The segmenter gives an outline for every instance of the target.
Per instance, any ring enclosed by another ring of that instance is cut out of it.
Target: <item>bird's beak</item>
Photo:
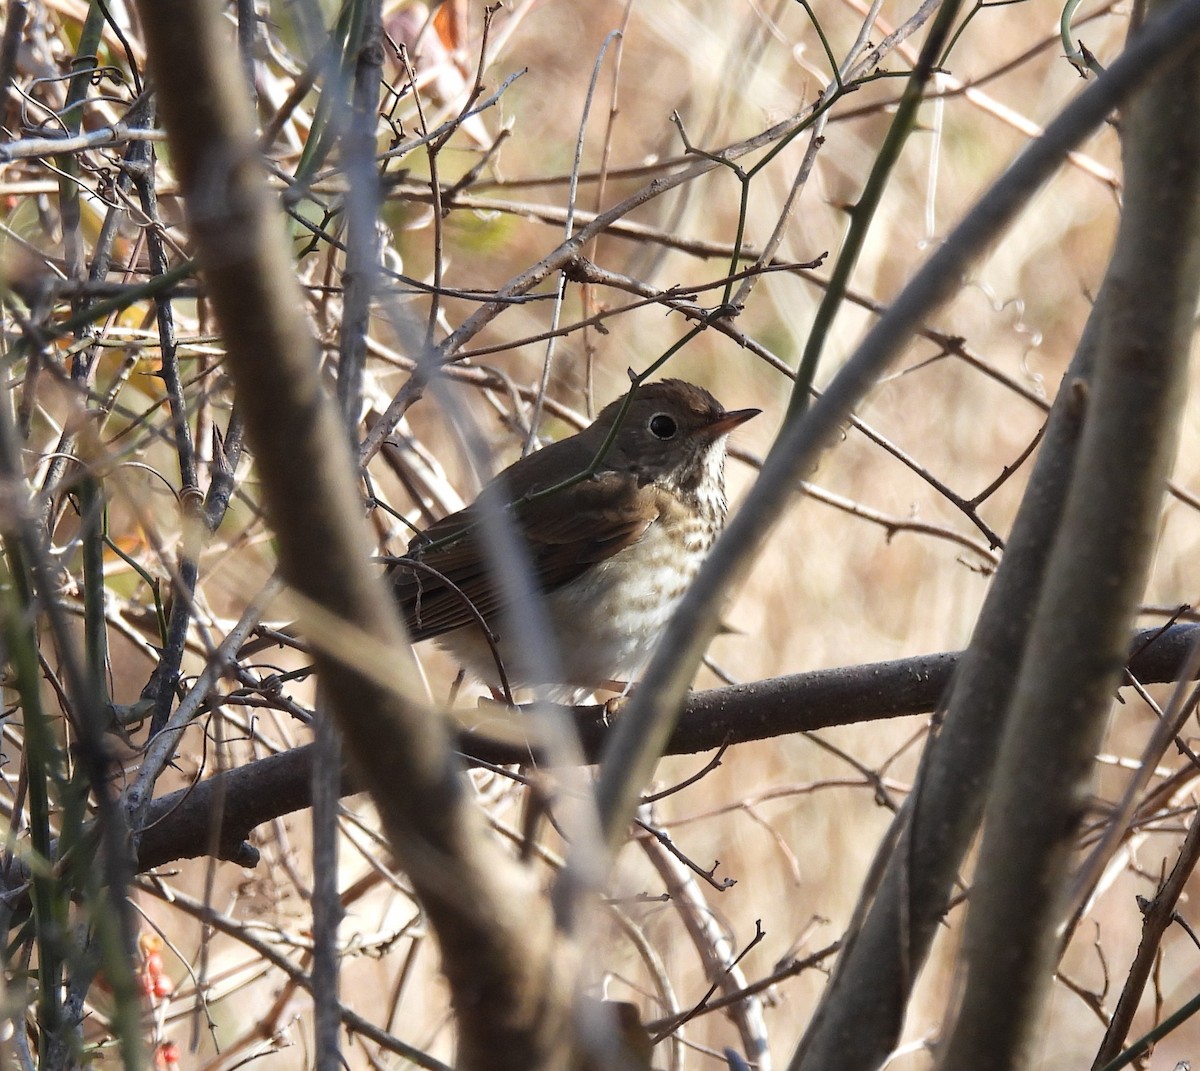
[[[749,408],[726,413],[703,429],[704,436],[714,440],[727,434],[737,427],[761,413],[761,409]]]

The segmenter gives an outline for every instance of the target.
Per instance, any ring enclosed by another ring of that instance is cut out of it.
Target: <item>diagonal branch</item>
[[[278,540],[281,574],[305,599],[345,624],[372,665],[362,670],[322,650],[316,653],[318,670],[353,764],[376,803],[390,838],[437,932],[446,973],[459,1017],[462,1067],[561,1067],[570,1038],[565,1026],[574,993],[573,969],[530,875],[507,855],[489,832],[467,789],[444,723],[415,700],[414,669],[394,606],[372,566],[349,446],[335,407],[323,392],[314,340],[296,309],[303,307],[281,224],[283,219],[266,188],[237,57],[215,0],[159,0],[140,4],[158,94],[202,272],[227,341],[227,361],[261,474],[266,510]],[[144,815],[149,799],[129,800],[135,818]]]
[[[994,1069],[1026,1066],[1041,1022],[1068,911],[1067,878],[1094,757],[1102,739],[1121,669],[1124,638],[1149,572],[1169,470],[1176,456],[1195,308],[1200,286],[1200,133],[1191,120],[1200,104],[1200,69],[1195,35],[1176,59],[1147,66],[1152,79],[1121,116],[1125,140],[1126,198],[1113,256],[1096,308],[1094,372],[1081,398],[1086,411],[1070,486],[1021,661],[985,818],[980,859],[964,932],[966,975],[962,1003],[940,1067]],[[1198,5],[1175,2],[1173,14]]]

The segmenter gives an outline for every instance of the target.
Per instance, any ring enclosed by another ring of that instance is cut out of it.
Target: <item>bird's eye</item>
[[[678,425],[672,417],[664,413],[657,413],[649,421],[649,429],[654,436],[661,440],[668,440],[674,437],[678,431]]]

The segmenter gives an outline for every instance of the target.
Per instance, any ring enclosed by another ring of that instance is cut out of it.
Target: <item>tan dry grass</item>
[[[739,884],[707,898],[740,948],[761,918],[767,936],[742,965],[751,980],[762,975],[803,936],[801,955],[839,936],[889,815],[856,769],[801,737],[733,749],[721,769],[661,808],[683,851]],[[817,502],[796,501],[727,612],[738,632],[715,642],[713,658],[743,680],[963,646],[987,586],[976,559],[948,541],[884,530]],[[619,169],[680,152],[668,114],[677,108],[692,137],[713,148],[751,134],[814,99],[825,63],[816,37],[798,6],[662,2],[630,6],[609,165]],[[1079,167],[1064,168],[931,326],[960,335],[986,363],[1029,390],[1052,396],[1103,270],[1117,217],[1114,190]],[[622,21],[623,4],[517,3],[496,21],[516,25],[489,67],[488,85],[522,66],[530,70],[481,121],[486,132],[512,121],[512,135],[478,195],[561,206],[565,184],[509,189],[512,180],[567,174],[590,69],[603,38]],[[920,340],[858,414],[961,495],[973,495],[1019,454],[1040,425],[1041,410],[1015,393]],[[1023,144],[1027,136],[963,96],[950,96],[908,145],[852,283],[858,294],[886,303],[936,241]],[[448,1060],[449,1030],[433,947],[400,935],[414,908],[383,884],[349,906],[343,1000],[386,1027],[386,1005],[408,958],[415,955],[394,1030]],[[1034,0],[982,12],[955,49],[950,71],[961,81],[979,80],[1039,43],[1039,53],[985,85],[987,94],[1040,125],[1079,89],[1053,38],[1057,7]],[[303,944],[307,928],[308,820],[295,815],[258,834],[265,858],[254,873],[190,862],[168,880],[249,925],[265,923]],[[836,246],[888,122],[880,112],[840,122],[838,111],[780,256],[804,261]],[[937,492],[851,429],[811,475],[816,485],[899,518],[917,518],[978,539],[975,528]],[[572,335],[561,346],[551,386],[554,396],[582,412],[583,355],[594,345],[597,402],[623,389],[626,366],[643,367],[679,337],[682,321],[653,307],[611,318],[605,337]],[[448,285],[492,290],[558,243],[557,229],[512,215],[459,212],[447,219],[445,266]],[[1110,976],[1119,983],[1141,923],[1132,894],[1148,894],[1178,834],[1151,835],[1082,928],[1066,961],[1073,980],[1096,990],[1104,984],[1092,940],[1102,945]],[[780,418],[789,387],[784,377],[712,332],[699,338],[667,370],[706,382],[729,406],[760,405],[766,414],[738,436],[740,446],[761,456]],[[269,552],[249,509],[241,505],[203,559],[201,597],[222,624],[234,616]],[[791,274],[765,276],[736,326],[794,365],[821,292]],[[738,205],[735,179],[718,171],[679,194],[651,203],[633,218],[687,240],[731,241]],[[281,989],[279,973],[266,972],[212,1003],[222,1058],[205,1032],[190,1067],[231,1067],[261,1042],[252,1035]],[[590,255],[609,268],[661,287],[704,283],[721,273],[721,263],[607,236]],[[1195,602],[1200,519],[1192,507],[1169,503],[1149,603]],[[168,502],[131,478],[116,491],[117,534],[161,577],[153,543],[173,546],[178,531]],[[916,751],[888,760],[922,728],[923,718],[822,733],[868,770],[884,770],[897,797],[911,775]],[[700,998],[708,984],[669,904],[625,906],[662,956],[681,1005]],[[543,348],[516,341],[546,328],[549,304],[543,301],[503,314],[470,345],[513,345],[483,359],[521,385],[535,381]],[[211,983],[240,968],[253,974],[259,958],[146,895],[140,903],[191,962],[206,946]],[[1060,989],[1040,1059],[1045,1067],[1088,1061],[1103,1028],[1079,998]],[[774,1059],[784,1062],[821,992],[817,974],[778,985],[767,1014]],[[950,964],[960,913],[955,912],[910,1016],[907,1041],[935,1035],[951,988]],[[768,235],[804,146],[802,138],[753,184],[746,241],[756,247]],[[407,273],[426,278],[433,267],[431,223],[424,207],[389,208],[392,243]],[[631,944],[613,931],[599,956],[611,995],[637,999],[649,1016],[660,1014]],[[467,499],[475,487],[432,399],[413,410],[411,425]],[[225,743],[225,765],[307,738],[304,731],[271,714],[222,728],[226,740],[252,731],[256,743]],[[273,1022],[281,1048],[257,1066],[284,1069],[309,1064],[307,1001],[298,993]],[[498,465],[515,454],[517,441],[474,387],[454,387],[453,396],[471,410]],[[1167,1009],[1194,991],[1194,950],[1182,939],[1167,946],[1162,975]],[[1115,755],[1136,755],[1150,716],[1134,698],[1118,710],[1109,747]],[[827,381],[870,317],[847,307],[833,331],[819,381]],[[127,702],[142,686],[148,664],[114,639],[114,695]],[[660,888],[634,846],[626,848],[614,888],[629,895]],[[844,52],[861,18],[848,2],[818,11],[836,53]],[[1025,478],[1021,472],[982,510],[989,526],[1006,533]],[[151,339],[121,400],[135,412],[160,392],[143,374],[157,358]],[[1098,56],[1113,55],[1126,29],[1124,16],[1093,21],[1083,36]],[[717,1050],[739,1039],[720,1014],[687,1028],[689,1042]],[[347,816],[343,888],[373,871]],[[1186,424],[1177,481],[1197,490],[1195,403]],[[609,73],[604,76],[589,130],[584,170],[599,164]],[[313,291],[307,312],[332,346],[337,324],[337,300]],[[407,376],[381,361],[371,369],[370,397],[382,407]],[[51,450],[65,408],[44,399],[32,452]],[[1196,1047],[1200,1034],[1186,1027],[1162,1045],[1153,1066],[1170,1066]],[[517,822],[511,791],[478,779],[500,822]],[[181,1041],[189,1034],[188,990],[182,984],[165,1032]],[[65,43],[73,25],[60,9],[38,12],[47,40]],[[1103,131],[1085,149],[1100,168],[1117,168],[1115,137]],[[170,450],[139,434],[133,455],[170,473]],[[845,111],[893,97],[901,83],[884,81],[846,99]],[[413,324],[398,330],[381,315],[377,340],[408,355]],[[412,503],[380,467],[378,490],[401,512]],[[10,198],[10,227],[35,235],[27,202]],[[464,5],[471,36],[460,53],[469,71],[479,25],[478,5]],[[442,156],[443,179],[470,166],[474,154],[452,149]],[[452,84],[456,72],[430,50],[418,67]],[[144,602],[146,592],[114,561],[113,586]],[[696,770],[696,760],[669,760],[659,770],[665,784]],[[436,654],[427,659],[436,694],[444,694],[450,667]],[[309,283],[329,284],[324,253],[301,266]],[[444,303],[445,322],[455,327],[476,305],[452,298]],[[610,205],[646,180],[612,179],[604,196]],[[369,1067],[371,1045],[347,1043],[350,1066]],[[181,771],[190,777],[202,751],[196,729]],[[49,176],[29,165],[0,176],[0,183]],[[184,334],[211,330],[183,305]],[[881,17],[898,23],[911,9],[888,2]],[[927,1067],[929,1056],[916,1052],[895,1066]],[[742,489],[752,474],[734,464],[731,484]],[[418,152],[406,161],[417,178],[428,171]],[[356,797],[347,806],[370,823],[370,810]],[[689,1052],[688,1066],[715,1066],[717,1061]],[[574,291],[567,302],[567,323],[582,309]],[[290,79],[269,63],[270,76],[282,91]],[[1119,790],[1120,776],[1102,778],[1107,797]],[[592,303],[620,304],[621,295],[599,293]],[[216,392],[214,412],[223,424],[224,395]],[[594,208],[589,184],[579,204]]]

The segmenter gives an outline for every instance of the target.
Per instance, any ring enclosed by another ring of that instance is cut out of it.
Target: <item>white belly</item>
[[[546,646],[528,639],[535,614],[516,614],[516,621],[494,623],[501,633],[497,647],[512,686],[551,685],[554,698],[574,699],[608,681],[633,681],[644,668],[673,612],[694,577],[714,537],[705,526],[689,524],[681,542],[678,532],[668,533],[662,524],[653,524],[637,542],[541,599],[550,632]],[[438,640],[475,675],[493,687],[499,683],[494,654],[478,628],[471,627],[451,633]],[[550,653],[547,659],[536,659],[539,648]],[[509,632],[525,637],[514,643]]]

